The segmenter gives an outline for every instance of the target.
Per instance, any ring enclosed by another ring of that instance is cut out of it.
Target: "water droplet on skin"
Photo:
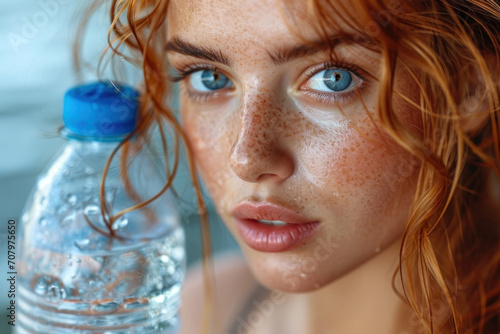
[[[75,246],[81,250],[85,250],[89,245],[90,244],[90,240],[88,239],[81,239],[83,240],[78,240],[74,242]]]
[[[375,249],[375,253],[379,253],[381,249],[379,248],[381,247],[378,247]]]
[[[300,275],[298,275],[302,278],[305,278],[306,276],[306,274],[304,273],[300,273]]]

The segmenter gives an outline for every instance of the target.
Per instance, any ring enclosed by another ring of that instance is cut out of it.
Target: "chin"
[[[304,256],[304,254],[276,253],[262,253],[245,247],[244,252],[247,262],[254,276],[258,282],[267,288],[280,291],[286,293],[302,293],[314,291],[320,289],[325,286],[343,276],[344,272],[336,272],[332,266],[325,263],[316,263],[312,261],[308,261],[309,257]]]
[[[330,256],[322,258],[315,256],[319,254],[306,247],[297,252],[267,253],[260,252],[243,246],[244,253],[248,264],[253,274],[259,283],[270,289],[276,290],[286,293],[304,293],[319,290],[359,270],[369,270],[380,263],[385,268],[383,273],[390,273],[394,269],[399,252],[399,238],[390,242],[389,241],[376,251],[369,251],[370,247],[363,249],[357,248],[357,252],[339,248],[331,250]],[[356,248],[348,247],[350,249]]]
[[[269,289],[276,290],[286,293],[304,293],[314,291],[320,289],[326,285],[336,280],[339,277],[328,277],[328,279],[323,279],[316,273],[304,273],[296,270],[288,271],[283,271],[274,268],[272,269],[267,268],[265,269],[252,267],[252,271],[259,283]]]

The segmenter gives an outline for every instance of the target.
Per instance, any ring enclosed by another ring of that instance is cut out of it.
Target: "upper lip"
[[[292,224],[301,224],[314,222],[318,221],[306,218],[289,209],[273,203],[267,202],[251,202],[245,201],[237,205],[232,212],[233,217],[237,219],[267,220],[277,220]]]

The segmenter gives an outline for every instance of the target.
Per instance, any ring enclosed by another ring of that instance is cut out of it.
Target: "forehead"
[[[308,18],[307,0],[172,0],[169,5],[168,20],[168,31],[169,37],[176,36],[189,36],[191,40],[202,42],[209,40],[221,43],[227,42],[229,37],[232,43],[243,41],[263,46],[286,42],[295,38],[291,30],[298,32],[302,37],[316,39],[314,20]],[[331,14],[335,16],[350,15],[344,11],[353,8],[344,0],[336,0],[329,3],[337,4],[343,9]],[[342,29],[342,22],[344,18],[338,22]],[[340,27],[335,27],[337,31]]]

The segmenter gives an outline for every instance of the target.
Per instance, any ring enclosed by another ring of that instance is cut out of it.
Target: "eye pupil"
[[[324,84],[329,88],[334,91],[341,91],[347,89],[351,83],[352,79],[351,74],[347,71],[339,69],[330,69],[325,71],[323,78]]]
[[[211,90],[215,90],[223,88],[226,86],[229,80],[225,75],[209,70],[204,70],[201,75],[202,82],[205,87]]]

